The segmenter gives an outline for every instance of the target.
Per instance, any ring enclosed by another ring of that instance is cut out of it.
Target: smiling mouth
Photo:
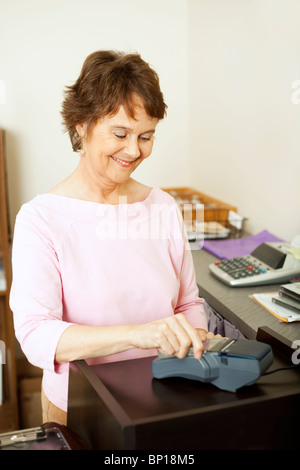
[[[125,161],[117,158],[113,156],[110,157],[116,162],[116,163],[120,165],[120,166],[126,168],[124,167],[128,168],[132,165],[133,161],[131,162]]]

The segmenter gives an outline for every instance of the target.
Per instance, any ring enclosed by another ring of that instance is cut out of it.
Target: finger
[[[215,336],[214,333],[210,332],[207,332],[206,338],[208,339],[212,339],[216,337]]]
[[[213,332],[206,332],[208,331],[201,329],[196,330],[199,332],[200,336],[203,341],[207,339],[223,338],[222,335],[218,334],[214,334]]]
[[[170,352],[169,354],[176,355],[180,349],[180,342],[177,335],[173,330],[168,327],[169,328],[164,331],[165,335],[164,342],[167,346],[166,346]]]
[[[179,350],[180,346],[177,336],[173,330],[169,326],[167,322],[162,322],[164,323],[160,324],[159,330],[159,334],[157,347],[160,351],[162,353],[166,355],[174,355]]]
[[[201,329],[197,329],[198,332],[202,341],[204,341],[208,338],[207,337],[208,332],[205,330]]]
[[[190,324],[186,318],[183,314],[176,314],[175,317],[180,324],[183,329],[188,337],[188,340],[186,345],[185,354],[186,355],[191,345],[193,346],[194,353],[194,357],[199,360],[202,355],[203,351],[203,345],[200,334],[194,326]]]
[[[167,320],[168,325],[170,330],[176,336],[177,342],[177,346],[174,350],[174,355],[179,358],[182,358],[186,356],[192,343],[192,341],[188,333],[179,320],[177,319],[175,315],[174,317],[169,317]]]
[[[208,332],[207,335],[207,339],[216,339],[221,338],[223,337],[219,334],[216,335],[212,332]]]

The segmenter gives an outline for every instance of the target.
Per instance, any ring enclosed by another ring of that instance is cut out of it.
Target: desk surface
[[[202,248],[201,250],[192,250],[197,282],[199,289],[200,296],[204,298],[214,309],[235,326],[249,339],[255,339],[259,327],[267,326],[278,333],[290,343],[296,340],[300,340],[300,323],[286,323],[279,320],[249,297],[253,293],[278,291],[280,284],[246,287],[229,287],[221,282],[211,274],[208,268],[209,264],[217,260],[217,258]]]

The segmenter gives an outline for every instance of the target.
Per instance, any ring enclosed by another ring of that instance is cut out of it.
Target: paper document
[[[280,320],[284,322],[291,322],[300,321],[300,313],[295,312],[290,309],[278,305],[272,301],[273,296],[277,296],[278,292],[273,292],[271,293],[256,293],[250,296],[254,300],[258,302],[261,305],[273,315]]]

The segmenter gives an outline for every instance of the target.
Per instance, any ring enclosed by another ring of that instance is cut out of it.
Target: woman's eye
[[[117,137],[118,139],[122,139],[126,138],[126,135],[114,134],[116,138]]]
[[[139,136],[139,140],[142,142],[147,142],[151,140],[151,136],[144,135],[140,135],[142,136]],[[118,139],[122,140],[126,138],[127,136],[127,134],[122,134],[114,133],[114,136]]]

